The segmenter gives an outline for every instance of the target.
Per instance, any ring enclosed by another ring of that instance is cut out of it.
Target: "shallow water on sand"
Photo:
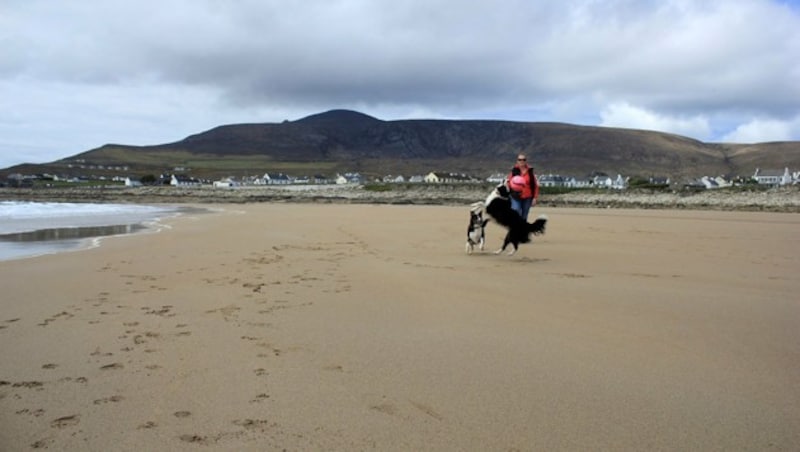
[[[113,204],[69,203],[47,203],[0,201],[0,260],[9,260],[73,250],[97,245],[102,237],[134,233],[156,228],[160,219],[178,214],[184,209],[171,206],[156,206]]]

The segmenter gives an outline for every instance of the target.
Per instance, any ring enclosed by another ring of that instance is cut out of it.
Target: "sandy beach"
[[[534,208],[551,219],[547,233],[512,256],[491,254],[504,232],[490,223],[486,253],[464,254],[467,206],[440,206],[260,203],[216,205],[218,212],[174,218],[163,231],[104,239],[98,248],[0,263],[0,450],[106,451],[179,450],[422,450],[529,451],[578,450],[797,450],[800,438],[800,215],[793,213],[608,209]]]

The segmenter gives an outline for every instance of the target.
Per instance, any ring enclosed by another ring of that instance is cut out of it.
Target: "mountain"
[[[651,131],[585,126],[558,123],[487,120],[404,120],[384,121],[356,111],[333,110],[296,120],[279,123],[237,124],[220,126],[173,143],[150,146],[111,144],[45,165],[21,165],[2,172],[52,172],[58,174],[66,172],[70,163],[108,167],[126,167],[130,175],[158,174],[178,167],[187,169],[200,178],[281,172],[297,175],[326,174],[357,171],[367,175],[422,174],[432,171],[462,172],[484,177],[496,171],[508,171],[518,151],[526,153],[538,172],[582,176],[596,171],[634,176],[669,176],[674,179],[725,174],[752,175],[756,167],[767,169],[800,169],[800,142],[765,143],[748,145],[706,143],[677,135]]]

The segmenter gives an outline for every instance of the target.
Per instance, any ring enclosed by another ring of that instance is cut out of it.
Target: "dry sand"
[[[800,214],[633,210],[551,209],[548,234],[511,256],[464,253],[467,207],[282,204],[221,205],[223,212],[170,220],[172,228],[156,233],[106,239],[100,248],[0,263],[0,450],[303,450],[797,450],[800,437]],[[497,247],[503,232],[489,225],[489,247]]]

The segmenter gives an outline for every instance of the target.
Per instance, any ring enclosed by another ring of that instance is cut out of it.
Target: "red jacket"
[[[524,169],[516,164],[514,168],[518,168],[521,173],[520,175],[525,178],[526,182],[525,186],[520,196],[520,199],[527,199],[532,198],[538,201],[539,191],[539,187],[538,180],[534,173],[533,168],[526,166],[527,170]],[[513,167],[511,172],[508,177],[509,181],[513,175]]]

